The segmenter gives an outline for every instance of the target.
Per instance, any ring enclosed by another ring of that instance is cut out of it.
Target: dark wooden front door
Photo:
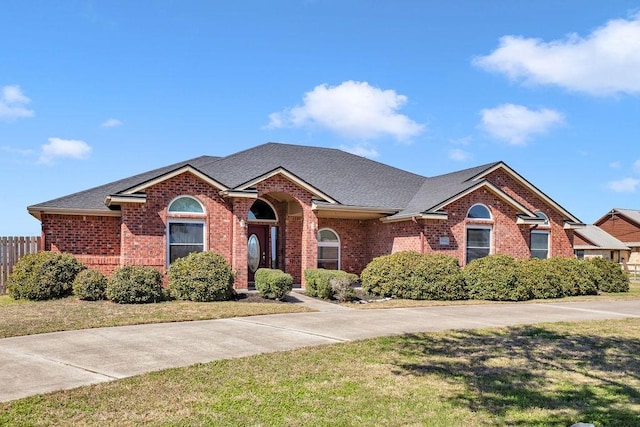
[[[247,263],[248,263],[248,282],[254,282],[254,275],[256,270],[260,268],[267,268],[270,257],[268,241],[268,236],[269,226],[257,225],[250,225],[248,229]]]

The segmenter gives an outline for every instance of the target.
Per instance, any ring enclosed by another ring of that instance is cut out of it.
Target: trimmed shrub
[[[340,302],[348,302],[356,300],[356,294],[354,289],[352,286],[352,280],[346,277],[334,277],[330,279],[330,283],[334,298]]]
[[[559,298],[564,296],[564,291],[560,279],[555,271],[549,267],[548,261],[535,258],[531,259],[519,260],[517,264],[517,275],[518,287],[528,290],[532,299],[544,299]]]
[[[599,272],[596,283],[598,290],[605,292],[629,292],[630,282],[629,275],[624,271],[620,265],[610,260],[600,257],[595,257],[588,260],[587,262],[594,266]]]
[[[305,291],[309,296],[316,297],[323,299],[334,299],[334,291],[331,285],[331,279],[336,278],[345,278],[349,280],[351,284],[356,283],[358,279],[357,275],[338,270],[314,269],[307,269],[304,273],[306,284]]]
[[[556,257],[545,260],[550,271],[558,281],[562,289],[565,296],[592,295],[597,294],[597,284],[599,273],[596,267],[586,261],[573,258],[565,258]]]
[[[181,300],[187,300],[203,302],[232,300],[234,293],[233,285],[235,280],[235,275],[229,263],[219,254],[207,250],[207,252],[194,252],[183,258],[178,259],[171,264],[168,270],[169,282],[168,286],[172,297]]]
[[[517,280],[518,265],[515,259],[507,255],[497,254],[476,259],[467,265],[463,270],[464,279],[470,298],[484,300],[509,301],[520,301],[530,299],[531,295],[527,286],[525,286]]]
[[[44,300],[66,297],[72,293],[72,285],[76,275],[86,267],[70,254],[42,251],[42,252],[27,254],[19,259],[8,279],[7,286],[8,292],[13,299]]]
[[[467,293],[464,286],[463,277],[456,258],[443,254],[422,254],[412,251],[405,251],[379,257],[371,261],[363,271],[361,275],[362,289],[367,293],[377,296],[411,299],[450,300],[467,299]]]
[[[153,267],[145,266],[135,266],[131,265],[122,267],[114,271],[107,282],[106,295],[108,299],[116,303],[129,304],[158,302],[164,300],[164,292],[162,286],[162,277],[159,271]]]
[[[291,275],[283,272],[278,269],[272,269],[260,268],[255,273],[255,286],[256,288],[263,298],[280,300],[290,292],[293,288],[293,279]]]
[[[73,283],[73,292],[80,300],[95,301],[106,299],[107,278],[100,271],[87,269],[78,273]]]

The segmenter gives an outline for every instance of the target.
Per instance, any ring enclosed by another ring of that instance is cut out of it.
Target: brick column
[[[250,208],[254,201],[253,199],[241,198],[233,199],[232,210],[233,208],[232,231],[232,267],[237,273],[234,287],[237,289],[248,289],[247,252],[247,237],[246,233],[247,227],[247,215]]]
[[[310,206],[304,204],[303,209],[303,214],[301,254],[301,284],[303,288],[306,286],[304,275],[305,270],[317,268],[317,251],[318,247],[317,238],[318,226],[319,222],[315,212],[312,211]]]

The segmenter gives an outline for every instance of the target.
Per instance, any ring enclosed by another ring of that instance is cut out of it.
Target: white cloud
[[[380,156],[377,150],[364,144],[360,144],[352,146],[341,145],[340,148],[341,150],[360,156],[368,158],[374,158]]]
[[[614,161],[608,164],[612,168],[613,168],[617,169],[621,167],[621,165],[620,161]]]
[[[21,155],[26,156],[34,154],[34,151],[31,149],[22,149],[9,146],[0,146],[0,150],[8,153]]]
[[[14,120],[19,118],[30,117],[34,116],[34,111],[26,108],[25,105],[30,103],[31,100],[22,93],[19,85],[11,85],[2,87],[0,98],[0,119],[10,120]]]
[[[57,158],[62,158],[85,159],[90,155],[92,148],[86,142],[79,140],[68,140],[57,138],[48,138],[49,143],[42,146],[42,151],[38,163],[45,164],[51,164]]]
[[[634,172],[639,173],[640,173],[640,158],[633,163],[633,168]]]
[[[564,117],[561,113],[550,109],[531,110],[524,106],[511,104],[504,104],[494,108],[481,110],[482,117],[480,127],[490,135],[495,138],[503,140],[513,145],[525,145],[533,135],[546,133],[551,127],[564,123]]]
[[[565,39],[546,42],[540,39],[509,35],[500,39],[499,47],[488,55],[475,58],[474,64],[486,70],[502,73],[515,80],[520,80],[530,84],[556,85],[570,90],[584,92],[595,95],[608,95],[620,93],[640,94],[640,13],[627,20],[623,19],[611,20],[585,37],[574,34],[568,35]]]
[[[451,160],[458,161],[464,161],[468,160],[471,156],[472,155],[468,152],[460,149],[453,149],[449,151],[449,157]]]
[[[102,127],[106,127],[108,128],[121,126],[123,123],[123,122],[117,119],[113,118],[109,118],[100,125]]]
[[[400,141],[405,141],[420,134],[425,131],[426,126],[418,123],[397,111],[407,103],[407,96],[397,94],[394,90],[385,90],[371,86],[366,82],[346,81],[337,86],[331,86],[323,84],[304,94],[303,99],[303,105],[270,114],[268,128],[299,127],[321,127],[350,138],[372,139],[390,135]]]
[[[606,185],[609,189],[615,192],[626,193],[635,193],[636,189],[640,183],[640,180],[628,177],[620,180],[615,181],[611,181]]]

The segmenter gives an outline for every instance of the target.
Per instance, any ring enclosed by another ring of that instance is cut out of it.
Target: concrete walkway
[[[476,328],[545,322],[640,317],[640,301],[600,301],[565,303],[523,304],[492,304],[393,309],[357,310],[317,301],[293,292],[296,303],[308,305],[320,311],[309,313],[280,314],[228,319],[90,329],[0,339],[0,402],[38,394],[123,378],[152,371],[210,361],[292,349],[308,346],[334,343],[385,335],[467,328]]]

